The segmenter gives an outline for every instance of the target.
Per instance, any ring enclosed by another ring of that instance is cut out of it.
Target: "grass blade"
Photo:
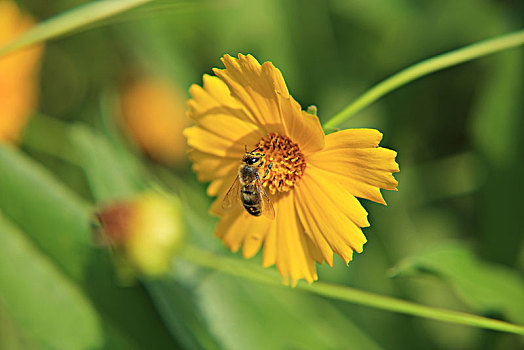
[[[16,50],[64,35],[82,27],[121,13],[141,5],[153,1],[151,0],[107,0],[105,1],[94,1],[65,12],[42,22],[35,26],[7,45],[0,49],[0,57]]]

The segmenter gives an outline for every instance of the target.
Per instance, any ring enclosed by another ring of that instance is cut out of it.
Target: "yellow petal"
[[[246,145],[248,149],[252,149],[259,141],[264,136],[259,128],[252,124],[245,121],[242,121],[236,118],[226,114],[217,114],[209,113],[198,120],[197,125],[204,130],[226,139],[232,141],[241,146],[242,150],[244,150],[244,145]]]
[[[198,181],[211,181],[207,189],[207,194],[210,196],[218,196],[221,202],[225,194],[233,182],[237,174],[240,162],[238,158],[217,157],[213,155],[201,152],[193,149],[190,153],[190,158],[193,162],[193,169],[197,174]],[[216,215],[222,215],[221,205],[220,203],[212,205],[210,212]]]
[[[308,233],[310,233],[316,242],[327,242],[332,250],[343,258],[347,264],[352,258],[352,251],[361,252],[366,239],[360,228],[350,217],[354,217],[362,214],[363,209],[356,208],[349,193],[336,193],[341,190],[341,185],[327,181],[319,185],[319,173],[312,174],[311,168],[307,170],[310,171],[302,178],[295,190],[297,210],[303,225]],[[323,247],[323,254],[327,262],[331,263],[326,257],[326,248]],[[367,221],[364,216],[358,220],[362,222]],[[350,211],[356,211],[351,214]]]
[[[199,150],[216,156],[233,157],[239,159],[244,152],[244,147],[253,148],[264,134],[261,129],[250,121],[241,104],[231,96],[228,88],[219,78],[205,75],[203,80],[204,86],[193,85],[190,89],[192,99],[188,101],[189,107],[188,116],[197,122],[197,126],[184,130],[184,134],[187,138],[189,146]]]
[[[298,192],[295,197],[295,203],[297,212],[301,222],[305,229],[305,233],[309,236],[311,242],[314,243],[317,248],[321,254],[322,259],[319,262],[317,257],[315,260],[320,263],[324,261],[330,266],[333,266],[333,251],[332,244],[328,243],[326,239],[321,230],[317,229],[315,225],[309,210],[306,205],[303,209],[303,205],[300,203],[302,196]],[[349,248],[348,250],[349,257],[352,254]]]
[[[233,95],[249,112],[249,119],[267,133],[273,132],[289,136],[294,142],[298,143],[302,151],[306,154],[322,149],[324,145],[324,136],[321,126],[317,117],[308,114],[301,110],[301,106],[290,96],[281,73],[270,61],[260,65],[253,56],[239,54],[237,59],[227,55],[221,59],[227,69],[223,70],[214,69],[215,74],[225,82]]]
[[[290,96],[285,96],[281,94],[277,94],[280,111],[283,117],[284,124],[286,131],[286,135],[299,145],[300,150],[306,155],[316,152],[324,148],[324,134],[318,118],[301,110],[301,106]]]
[[[275,86],[281,86],[283,83],[277,83],[272,79],[276,75],[262,74],[262,68],[256,59],[250,55],[239,55],[238,60],[226,54],[221,60],[225,66],[225,70],[213,69],[214,73],[227,85],[232,94],[249,112],[250,118],[267,133],[274,132],[283,134],[282,120],[279,111],[276,99]]]
[[[184,135],[187,139],[188,145],[193,148],[202,152],[202,153],[206,153],[221,157],[235,158],[240,159],[244,152],[244,145],[231,140],[229,140],[212,132],[203,129],[197,126],[184,129]]]
[[[257,226],[247,232],[249,233],[245,235],[243,243],[243,249],[242,253],[244,258],[251,258],[259,251],[262,244],[269,230],[273,225],[274,221],[267,218],[263,216],[254,219],[253,223]]]
[[[346,129],[332,133],[326,136],[325,145],[325,150],[344,148],[374,148],[378,146],[382,138],[382,133],[375,129],[358,128],[360,129]]]
[[[359,227],[368,227],[369,223],[367,219],[368,214],[364,208],[354,195],[350,193],[347,189],[338,182],[336,178],[332,176],[332,173],[321,169],[315,168],[314,166],[310,165],[307,169],[308,181],[313,181],[319,189],[323,189],[323,193],[327,195],[333,203],[336,203],[338,209]]]
[[[243,135],[251,133],[256,133],[256,139],[255,143],[264,135],[262,130],[256,125],[251,122],[239,102],[232,97],[227,87],[219,78],[206,75],[204,75],[204,88],[194,84],[190,89],[192,99],[188,102],[190,109],[187,115],[196,121],[197,125],[209,131],[223,136],[231,140],[236,140]]]
[[[238,175],[237,169],[233,169],[233,170],[223,177],[216,180],[212,182],[209,186],[207,190],[208,195],[213,196],[217,196],[217,198],[210,208],[210,213],[220,216],[224,214],[224,210],[222,208],[222,203],[227,193]],[[238,206],[240,206],[240,200],[239,198]]]
[[[306,245],[313,260],[320,264],[324,261],[324,256],[318,245],[312,240],[310,235],[306,234]],[[333,255],[332,250],[331,252],[331,258]]]
[[[216,77],[208,75],[203,75],[203,88],[195,84],[190,87],[190,93],[193,98],[189,101],[190,111],[190,116],[196,119],[201,115],[208,111],[217,109],[218,108],[224,108],[234,111],[232,115],[237,115],[243,120],[246,115],[241,104],[231,96],[230,92],[226,84]]]
[[[207,189],[207,194],[210,196],[216,196],[223,199],[225,195],[231,186],[238,175],[238,171],[236,167],[233,167],[227,174],[222,177],[215,180],[211,182]]]
[[[212,154],[202,152],[195,150],[190,150],[189,157],[193,163],[193,170],[197,173],[199,181],[210,181],[223,178],[226,174],[230,173],[233,169],[237,170],[240,164],[240,157],[218,157]]]
[[[398,166],[394,160],[396,156],[396,152],[385,148],[372,148],[368,149],[343,149],[321,152],[319,152],[310,158],[310,163],[317,167],[325,169],[331,168],[330,171],[337,174],[344,175],[381,188],[393,190],[398,184],[391,173],[399,171]]]
[[[245,252],[245,256],[250,257],[257,253],[259,246],[255,251],[253,246],[254,240],[262,242],[267,233],[269,227],[273,224],[273,220],[268,219],[264,217],[255,217],[249,214],[240,206],[238,206],[221,218],[215,231],[215,235],[220,238],[227,247],[235,253],[246,239],[248,240],[248,247]]]
[[[380,193],[380,189],[396,190],[397,182],[391,173],[399,171],[398,165],[395,161],[396,152],[382,147],[377,147],[381,137],[378,131],[370,129],[350,129],[327,135],[325,149],[308,157],[307,161],[310,165],[333,173],[336,179],[354,195],[381,203],[385,203]]]
[[[277,236],[276,219],[272,226],[268,232],[265,239],[263,249],[263,264],[262,262],[263,267],[268,267],[276,264],[277,260]]]
[[[285,284],[291,283],[293,287],[299,279],[304,279],[310,283],[318,278],[314,263],[314,257],[318,257],[318,251],[310,251],[311,244],[298,218],[294,205],[293,193],[289,191],[286,195],[282,195],[276,205],[277,214],[274,227],[271,227],[264,243],[264,258],[263,265],[267,267],[275,262]]]

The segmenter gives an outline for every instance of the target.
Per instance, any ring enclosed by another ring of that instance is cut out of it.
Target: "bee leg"
[[[274,163],[270,163],[268,166],[268,168],[265,173],[263,177],[263,178],[267,177],[268,173],[269,175],[269,170],[272,168],[273,164]]]

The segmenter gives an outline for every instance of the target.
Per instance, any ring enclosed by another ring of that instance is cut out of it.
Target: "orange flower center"
[[[275,133],[271,133],[261,139],[257,145],[257,150],[265,154],[265,161],[260,172],[261,179],[264,187],[272,193],[289,191],[294,185],[303,175],[306,168],[306,162],[304,157],[297,144],[293,142],[290,138]],[[263,177],[270,164],[273,164],[267,176]]]

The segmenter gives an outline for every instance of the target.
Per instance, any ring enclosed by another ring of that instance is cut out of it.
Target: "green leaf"
[[[45,256],[18,230],[0,214],[0,267],[0,294],[13,318],[30,339],[46,348],[81,349],[88,349],[101,348],[104,340],[103,331],[97,314],[92,305],[76,286],[70,283],[52,263],[49,259]]]
[[[104,1],[92,1],[84,5],[68,11],[51,18],[35,26],[29,30],[12,42],[0,49],[0,56],[16,50],[67,34],[82,27],[123,12],[151,1],[152,0],[131,0],[121,1],[108,0]]]
[[[68,131],[71,142],[78,155],[76,162],[84,171],[96,201],[109,201],[130,196],[144,188],[144,184],[140,179],[140,170],[131,154],[120,148],[110,143],[108,139],[92,130],[81,125],[76,125]],[[171,285],[167,288],[163,288],[164,284],[160,281],[146,281],[142,281],[151,294],[171,333],[187,348],[196,349],[200,348],[205,349],[217,348],[214,340],[208,333],[191,307],[191,303],[181,288],[175,288]],[[125,308],[126,304],[119,301],[120,307]]]
[[[174,346],[150,299],[142,287],[138,286],[123,288],[116,284],[112,264],[105,250],[95,249],[91,242],[92,209],[89,205],[81,201],[76,195],[61,184],[45,169],[31,160],[18,150],[0,145],[0,209],[30,237],[47,257],[51,261],[82,288],[102,314],[103,319],[116,326],[105,335],[109,339],[119,332],[131,335],[142,345]]]
[[[216,340],[210,333],[210,331],[196,306],[195,297],[191,290],[187,289],[168,278],[156,281],[148,281],[145,283],[158,308],[164,319],[166,324],[175,338],[180,341],[184,348],[191,349],[218,349],[220,348]]]
[[[464,246],[456,244],[436,248],[409,259],[396,268],[396,275],[410,275],[414,273],[431,273],[450,284],[462,299],[476,309],[485,313],[497,312],[503,314],[507,319],[520,324],[524,324],[524,280],[520,274],[515,271],[505,267],[480,261]]]
[[[131,196],[137,192],[143,186],[139,178],[138,170],[134,165],[128,154],[121,152],[111,145],[109,141],[101,135],[90,129],[81,125],[76,125],[69,130],[70,139],[77,152],[79,158],[78,163],[84,170],[93,195],[96,201],[100,202],[111,201]]]
[[[48,172],[22,155],[20,151],[4,146],[0,146],[0,209],[25,232],[29,234],[39,247],[62,267],[67,274],[80,280],[89,257],[90,238],[91,232],[89,225],[90,221],[90,210],[88,204],[82,201],[69,190],[63,186]]]
[[[29,340],[29,339],[21,327],[18,326],[12,316],[9,312],[2,297],[0,300],[0,349],[21,350],[29,350],[38,349],[35,343]]]
[[[210,329],[225,349],[288,349],[319,348],[336,349],[347,348],[349,344],[358,349],[380,349],[378,345],[346,317],[341,314],[328,302],[312,295],[301,293],[293,289],[255,283],[218,273],[213,273],[205,276],[191,287],[196,293],[196,302]],[[194,277],[176,276],[180,280],[194,284]]]

